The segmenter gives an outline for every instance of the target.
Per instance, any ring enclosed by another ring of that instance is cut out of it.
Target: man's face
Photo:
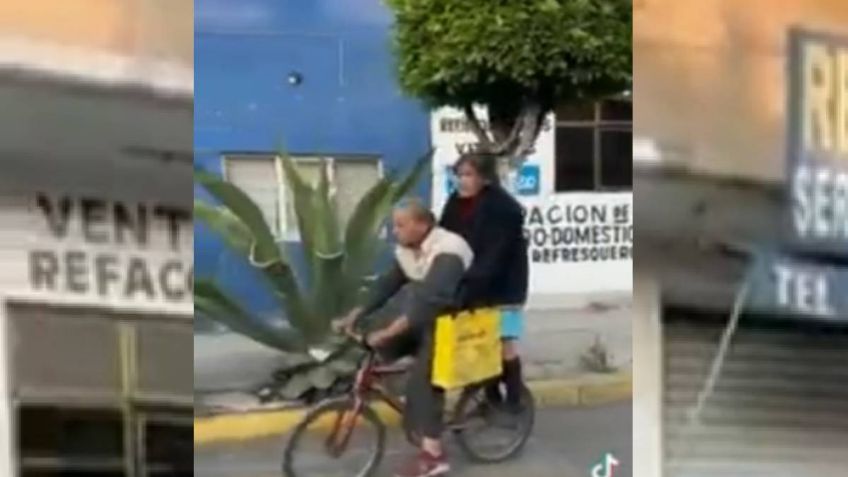
[[[456,172],[458,181],[458,192],[461,197],[473,197],[479,194],[485,185],[485,181],[475,168],[467,162],[464,162],[458,167]]]
[[[428,227],[426,223],[415,219],[409,211],[401,209],[394,212],[393,217],[393,232],[398,243],[404,246],[413,248],[418,246],[422,242],[426,235]]]

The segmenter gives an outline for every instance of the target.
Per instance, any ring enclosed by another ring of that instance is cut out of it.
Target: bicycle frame
[[[407,367],[394,365],[383,366],[377,365],[374,351],[369,351],[358,371],[350,395],[353,405],[351,410],[339,415],[334,424],[326,443],[329,454],[337,458],[343,453],[348,444],[359,417],[370,398],[374,398],[386,404],[398,414],[403,414],[403,404],[399,398],[385,388],[380,382],[384,378],[389,376],[403,374],[407,371]]]

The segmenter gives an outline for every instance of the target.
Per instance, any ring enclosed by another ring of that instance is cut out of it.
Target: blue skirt
[[[524,336],[524,314],[523,310],[515,308],[501,308],[501,334],[503,339],[518,339]]]

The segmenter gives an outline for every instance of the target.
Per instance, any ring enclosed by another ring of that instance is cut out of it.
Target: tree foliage
[[[632,5],[630,0],[385,0],[395,13],[395,32],[394,39],[399,80],[406,92],[433,107],[451,106],[464,109],[480,130],[475,130],[483,145],[511,153],[519,153],[533,142],[538,134],[542,118],[560,102],[623,92],[630,87],[632,75],[631,36]],[[491,127],[479,124],[470,107],[475,104],[487,106]],[[486,128],[491,136],[481,136]]]

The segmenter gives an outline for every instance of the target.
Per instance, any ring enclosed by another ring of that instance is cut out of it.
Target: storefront
[[[698,210],[700,224],[696,230],[663,230],[658,214],[646,214],[645,245],[637,250],[635,345],[635,409],[637,427],[650,426],[635,437],[636,456],[648,476],[685,477],[730,475],[795,477],[843,475],[848,464],[848,374],[848,214],[848,174],[843,106],[845,79],[842,63],[848,52],[848,38],[794,30],[788,43],[787,178],[781,186],[643,171],[637,185],[657,205],[657,198],[677,195],[676,204],[658,207],[668,224],[673,224],[678,210]]]
[[[25,37],[0,39],[0,166],[0,432],[0,475],[13,477],[82,476],[192,476],[193,394],[192,315],[193,261],[191,207],[192,74],[186,64],[139,58],[119,53],[31,40]]]

